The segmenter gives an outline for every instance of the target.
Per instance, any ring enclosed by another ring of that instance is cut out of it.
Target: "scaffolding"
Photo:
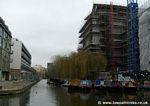
[[[127,0],[127,15],[128,21],[127,19],[128,26],[127,31],[128,29],[128,71],[139,71],[140,69],[140,60],[139,45],[138,30],[138,5],[137,0]]]
[[[112,4],[94,4],[93,7],[92,11],[87,17],[89,18],[86,18],[86,22],[80,31],[81,34],[79,38],[84,38],[79,42],[84,46],[80,47],[84,49],[82,50],[88,50],[95,53],[96,52],[100,52],[104,54],[106,56],[107,60],[107,66],[106,70],[108,71],[112,71],[114,69],[123,70],[127,70],[127,51],[126,53],[127,45],[127,23],[126,12],[127,8],[126,6],[114,5],[114,3]]]
[[[110,22],[109,20],[110,24],[110,28],[111,42],[111,51],[112,53],[110,61],[111,61],[111,64],[114,68],[115,66],[115,46],[114,37],[115,39],[114,34],[114,19],[113,6],[113,2],[110,2]]]

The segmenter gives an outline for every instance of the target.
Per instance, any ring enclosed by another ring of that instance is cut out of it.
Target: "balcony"
[[[83,31],[79,37],[79,38],[86,37],[88,34],[89,33],[92,31],[92,27],[90,26],[89,25],[86,29],[86,30]]]
[[[81,44],[78,45],[78,50],[82,49],[83,47],[83,45]]]
[[[89,49],[87,50],[92,49],[100,50],[102,48],[100,47],[104,45],[95,44],[91,43],[87,44],[89,45],[84,46],[84,49]]]
[[[91,24],[91,19],[87,20],[86,19],[82,27],[79,32],[80,33],[84,32]]]
[[[79,38],[78,43],[81,44],[81,42],[83,39],[84,38]]]

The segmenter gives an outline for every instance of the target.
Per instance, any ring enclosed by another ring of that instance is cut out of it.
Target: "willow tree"
[[[56,56],[56,57],[54,61],[55,70],[57,74],[58,77],[59,75],[59,78],[77,78],[81,79],[86,78],[93,78],[97,77],[97,76],[100,71],[104,71],[106,66],[107,61],[106,60],[105,56],[103,54],[99,53],[93,53],[81,51],[79,52],[73,52],[68,56]],[[95,75],[92,75],[92,73],[95,73]]]

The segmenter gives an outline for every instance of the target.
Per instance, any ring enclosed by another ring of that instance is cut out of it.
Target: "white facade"
[[[11,57],[13,60],[14,61],[10,64],[10,68],[13,69],[21,69],[21,54],[22,42],[21,41],[17,41],[17,39],[12,38],[12,42],[14,42],[14,44],[11,48],[13,52],[13,56],[12,54]]]
[[[143,7],[141,11],[140,9],[139,16],[139,36],[140,52],[140,64],[141,70],[146,70],[150,71],[150,5],[147,9],[146,7],[143,11]]]
[[[10,68],[13,69],[18,69],[22,71],[30,70],[31,66],[30,68],[31,64],[31,55],[30,54],[22,42],[15,38],[12,38],[12,42],[14,43],[14,47],[13,45],[12,48],[11,48],[13,52],[13,56],[12,54],[11,57],[13,60],[14,61],[10,64]]]

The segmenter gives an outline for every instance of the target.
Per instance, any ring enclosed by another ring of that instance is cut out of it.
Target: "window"
[[[92,19],[92,23],[95,24],[97,24],[97,20],[96,19]]]
[[[91,31],[95,32],[99,32],[99,27],[93,27],[93,30]]]

